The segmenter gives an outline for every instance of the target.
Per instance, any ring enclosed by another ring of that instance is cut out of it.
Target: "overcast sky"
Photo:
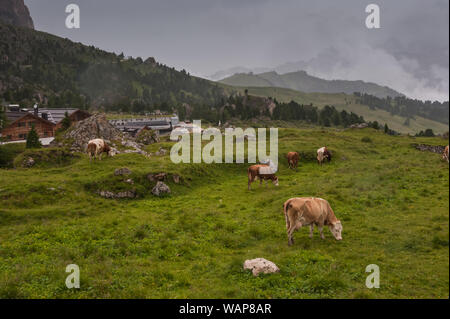
[[[251,68],[262,67],[272,68],[288,62],[307,62],[304,68],[311,74],[329,79],[365,80],[389,86],[410,97],[435,100],[449,100],[449,0],[368,0],[198,0],[25,0],[33,18],[36,30],[44,31],[107,50],[143,58],[153,56],[158,61],[178,69],[185,69],[193,74],[206,76],[222,70],[238,66]],[[79,4],[81,12],[81,29],[67,29],[65,25],[65,6],[71,3]],[[378,29],[367,29],[365,25],[365,6],[371,3],[379,4],[382,28]]]

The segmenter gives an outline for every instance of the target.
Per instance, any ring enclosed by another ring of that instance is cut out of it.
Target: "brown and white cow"
[[[300,157],[298,152],[290,152],[287,154],[288,164],[289,168],[294,169],[294,168],[297,169],[298,163]]]
[[[449,145],[447,145],[444,150],[442,157],[442,159],[448,160],[447,161],[449,164]]]
[[[318,228],[322,239],[324,239],[323,230],[323,225],[328,226],[336,240],[342,240],[342,232],[343,228],[341,222],[336,217],[328,201],[321,198],[307,197],[300,197],[296,198],[292,198],[286,201],[283,205],[286,223],[286,227],[288,236],[288,244],[293,245],[293,235],[294,231],[299,229],[303,226],[310,225],[310,232],[309,237],[312,238],[315,224]]]
[[[327,159],[329,163],[331,160],[331,154],[327,147],[323,147],[317,150],[317,158],[318,164],[322,165],[323,161],[326,159]]]
[[[279,185],[278,181],[278,177],[274,174],[260,174],[260,171],[259,171],[261,167],[266,168],[270,167],[268,165],[260,164],[255,164],[257,165],[253,165],[248,168],[248,190],[251,190],[251,183],[255,181],[257,177],[258,178],[260,179],[260,184],[261,186],[263,180],[265,180],[266,182],[266,187],[267,185],[267,180],[271,180],[274,185],[277,186]]]
[[[107,143],[102,139],[99,138],[88,141],[87,152],[91,161],[93,157],[94,159],[98,157],[101,160],[102,153],[106,153],[110,156],[111,149]]]

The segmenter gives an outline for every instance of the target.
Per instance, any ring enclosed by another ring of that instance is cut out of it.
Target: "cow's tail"
[[[287,213],[287,212],[290,207],[290,203],[292,199],[290,199],[286,201],[283,205],[283,211],[286,217]]]

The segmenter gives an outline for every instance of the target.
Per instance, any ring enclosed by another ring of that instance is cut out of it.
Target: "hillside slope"
[[[409,125],[407,125],[407,117],[399,115],[393,115],[386,111],[378,108],[372,109],[368,106],[360,103],[357,96],[340,93],[333,94],[323,93],[305,93],[290,89],[269,87],[235,87],[243,95],[246,88],[249,94],[257,96],[274,98],[279,102],[286,102],[294,101],[301,104],[307,105],[312,104],[315,106],[322,107],[326,105],[333,105],[339,110],[345,110],[348,112],[353,112],[363,117],[367,121],[377,121],[381,124],[387,123],[390,128],[398,132],[414,134],[431,127],[435,133],[443,133],[449,130],[448,124],[425,118],[420,116],[416,116],[409,118]]]
[[[58,107],[62,106],[104,108],[111,110],[138,111],[157,109],[167,109],[183,103],[196,104],[214,104],[222,98],[224,92],[217,84],[204,79],[191,76],[183,70],[179,71],[161,64],[151,57],[144,61],[140,58],[131,59],[78,43],[42,32],[0,23],[0,101],[2,96],[7,101],[20,103],[24,106],[31,106],[35,101],[41,104]]]
[[[243,73],[235,74],[219,81],[222,83],[234,86],[247,86],[276,87],[287,88],[308,93],[314,92],[323,93],[343,93],[352,94],[355,92],[367,93],[379,97],[385,97],[390,96],[392,97],[401,96],[402,94],[388,87],[372,83],[361,81],[333,80],[327,80],[312,76],[303,71],[293,72],[282,74],[273,71],[259,74],[247,73]]]
[[[167,156],[146,158],[137,154],[121,154],[91,163],[85,154],[65,167],[0,170],[0,298],[448,298],[449,290],[449,200],[448,164],[436,153],[417,151],[410,143],[441,145],[448,142],[438,138],[415,138],[403,136],[389,136],[371,129],[355,130],[314,130],[279,129],[279,187],[253,184],[252,191],[247,191],[247,164],[173,164]],[[298,196],[314,196],[327,199],[343,225],[343,241],[336,242],[326,227],[323,241],[316,230],[310,240],[306,226],[296,232],[294,246],[288,247],[282,204],[286,199]],[[146,177],[148,173],[163,172],[181,175],[182,185],[167,181],[172,190],[171,196],[158,198],[149,193],[153,186]],[[277,274],[261,275],[257,278],[242,269],[243,261],[261,256],[276,263],[280,270]],[[120,187],[136,188],[143,194],[140,199],[116,200],[101,198],[94,190]],[[81,289],[67,289],[65,285],[67,264],[79,264],[82,274]],[[382,271],[381,289],[367,289],[364,284],[367,275],[365,266],[376,263]],[[333,160],[321,167],[314,161],[316,148],[322,145],[328,145],[334,153]],[[302,156],[297,171],[288,169],[285,154],[293,149],[310,157]],[[134,185],[127,184],[122,176],[114,176],[114,170],[121,167],[129,167]],[[153,144],[151,152],[156,151],[162,144]]]

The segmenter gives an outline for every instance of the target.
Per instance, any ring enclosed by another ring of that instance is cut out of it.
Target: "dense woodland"
[[[216,104],[224,95],[223,89],[213,82],[191,76],[184,70],[178,71],[157,62],[151,57],[144,61],[140,58],[125,58],[122,54],[118,55],[106,52],[91,46],[87,46],[38,31],[0,24],[0,99],[19,103],[23,106],[30,106],[35,102],[52,107],[76,107],[84,109],[89,107],[113,111],[136,112],[151,111],[157,109],[168,109],[169,105],[190,104]]]
[[[414,116],[419,116],[447,124],[449,123],[449,101],[442,102],[434,101],[422,101],[414,99],[410,99],[404,96],[400,96],[393,98],[389,97],[385,98],[379,98],[375,96],[367,94],[361,94],[355,91],[354,95],[357,96],[360,104],[368,105],[372,110],[377,108],[385,110],[389,112],[393,115],[399,115],[408,118],[414,118]]]

